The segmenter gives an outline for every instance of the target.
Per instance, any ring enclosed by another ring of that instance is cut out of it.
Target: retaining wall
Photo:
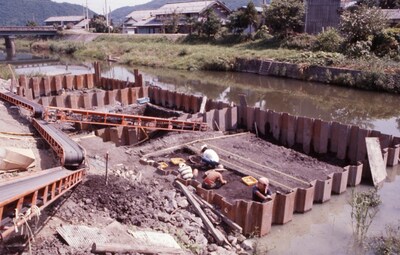
[[[122,146],[133,145],[138,143],[147,137],[147,135],[143,130],[139,128],[135,128],[119,126],[120,127],[113,127],[109,128],[99,129],[95,131],[95,135],[101,137],[104,143],[110,141],[114,143],[116,147]]]
[[[238,58],[236,61],[235,71],[254,73],[262,75],[282,77],[302,80],[348,86],[371,90],[384,91],[395,93],[400,93],[400,75],[373,73],[355,70],[340,68],[311,65],[307,66],[300,64],[296,64],[281,62],[250,59],[242,59]]]

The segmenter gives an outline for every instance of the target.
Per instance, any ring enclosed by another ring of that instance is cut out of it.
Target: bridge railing
[[[0,26],[0,31],[52,31],[56,32],[58,30],[52,26]]]

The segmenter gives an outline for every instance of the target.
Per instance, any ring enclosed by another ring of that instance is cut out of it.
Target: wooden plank
[[[370,137],[366,137],[366,142],[368,157],[371,173],[373,180],[374,186],[376,186],[383,181],[384,181],[387,175],[386,169],[383,158],[380,144],[379,139],[380,138]]]
[[[193,198],[189,191],[183,184],[178,181],[174,182],[177,184],[189,201],[194,207],[196,211],[199,215],[203,221],[204,224],[211,233],[214,238],[215,238],[216,242],[220,245],[224,243],[225,239],[224,235],[217,229],[214,227],[210,220],[201,208],[198,202],[194,199]]]
[[[128,254],[134,253],[147,254],[184,254],[183,250],[175,248],[149,245],[127,244],[113,243],[115,244],[106,244],[94,243],[92,247],[92,252],[95,253],[105,254],[109,253]]]

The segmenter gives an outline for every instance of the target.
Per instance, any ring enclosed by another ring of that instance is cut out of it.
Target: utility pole
[[[86,0],[86,16],[87,22],[85,26],[86,26],[86,30],[89,31],[89,19],[88,4],[88,0]]]

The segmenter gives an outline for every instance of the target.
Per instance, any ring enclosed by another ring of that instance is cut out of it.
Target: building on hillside
[[[305,32],[311,34],[317,34],[330,27],[337,28],[339,24],[340,20],[340,14],[341,0],[305,0],[305,11],[306,15],[305,20]]]
[[[158,9],[154,10],[140,11],[135,11],[128,15],[126,20],[124,23],[124,32],[129,33],[149,34],[156,33],[165,33],[167,26],[173,22],[175,22],[177,26],[177,33],[190,33],[191,29],[190,22],[199,21],[204,17],[206,10],[212,9],[220,19],[222,24],[226,24],[230,13],[230,9],[226,5],[219,1],[196,1],[194,2],[183,2],[166,4]]]
[[[400,9],[382,9],[383,14],[386,19],[388,20],[389,26],[393,27],[399,25],[400,23]]]
[[[53,16],[55,17],[50,17],[48,18],[44,21],[46,26],[50,26],[67,27],[67,26],[72,29],[84,29],[89,23],[90,19],[86,19],[85,16]]]

